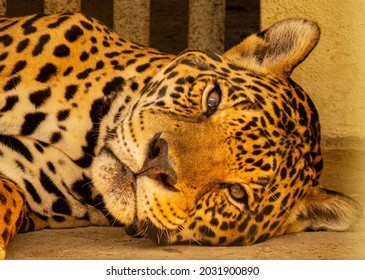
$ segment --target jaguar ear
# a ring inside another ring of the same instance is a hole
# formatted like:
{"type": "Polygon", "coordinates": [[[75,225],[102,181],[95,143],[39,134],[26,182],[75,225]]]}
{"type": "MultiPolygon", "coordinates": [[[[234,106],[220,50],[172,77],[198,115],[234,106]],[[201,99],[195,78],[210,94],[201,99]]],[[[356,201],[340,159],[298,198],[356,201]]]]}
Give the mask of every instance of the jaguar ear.
{"type": "Polygon", "coordinates": [[[320,31],[319,26],[315,22],[304,19],[296,19],[295,18],[281,21],[273,25],[266,30],[248,37],[239,44],[226,52],[223,56],[232,60],[239,65],[255,70],[263,67],[276,74],[285,77],[289,77],[296,66],[302,62],[313,49],[316,45],[320,36],[320,31]]]}
{"type": "Polygon", "coordinates": [[[307,195],[302,204],[295,206],[292,210],[291,214],[287,221],[287,226],[286,233],[290,233],[303,231],[307,229],[317,230],[338,231],[345,231],[349,229],[358,222],[362,215],[362,208],[360,204],[351,198],[343,194],[320,187],[313,187],[309,195],[307,195]]]}

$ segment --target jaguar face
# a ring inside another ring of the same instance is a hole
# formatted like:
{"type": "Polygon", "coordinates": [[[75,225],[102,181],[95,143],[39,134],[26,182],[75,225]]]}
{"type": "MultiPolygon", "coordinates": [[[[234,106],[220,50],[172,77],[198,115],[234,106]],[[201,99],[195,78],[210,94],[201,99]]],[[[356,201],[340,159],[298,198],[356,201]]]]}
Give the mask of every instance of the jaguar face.
{"type": "Polygon", "coordinates": [[[130,107],[127,115],[115,129],[96,158],[93,165],[93,183],[104,197],[107,208],[114,217],[127,226],[127,232],[132,235],[146,235],[160,244],[187,243],[218,245],[245,245],[263,241],[270,237],[311,228],[325,228],[321,218],[326,219],[326,210],[339,213],[332,216],[338,229],[349,225],[337,218],[342,215],[339,210],[357,209],[357,205],[348,198],[344,198],[320,187],[318,181],[322,162],[319,146],[319,131],[318,116],[313,104],[305,92],[289,78],[291,71],[304,59],[317,43],[319,33],[318,28],[314,23],[301,20],[286,20],[259,34],[249,37],[239,45],[221,56],[201,51],[187,51],[179,55],[156,74],[141,91],[141,98],[130,107]],[[336,209],[327,209],[330,204],[336,205],[336,209]]]}

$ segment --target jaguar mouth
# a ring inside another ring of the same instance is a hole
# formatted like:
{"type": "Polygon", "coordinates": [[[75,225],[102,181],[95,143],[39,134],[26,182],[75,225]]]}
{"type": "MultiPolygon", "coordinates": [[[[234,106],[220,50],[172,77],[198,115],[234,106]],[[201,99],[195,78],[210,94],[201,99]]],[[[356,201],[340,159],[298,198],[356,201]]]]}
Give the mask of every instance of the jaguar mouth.
{"type": "Polygon", "coordinates": [[[108,157],[112,158],[112,160],[115,164],[118,171],[119,172],[114,172],[115,174],[115,184],[121,188],[126,187],[131,187],[135,190],[136,182],[136,176],[128,166],[117,158],[113,151],[107,147],[104,147],[101,153],[104,153],[108,155],[108,157]]]}
{"type": "Polygon", "coordinates": [[[133,223],[125,227],[125,230],[128,235],[135,238],[138,237],[146,237],[154,241],[156,244],[161,245],[169,245],[170,243],[170,238],[169,238],[172,232],[171,230],[165,229],[160,229],[153,224],[149,219],[145,219],[147,220],[140,221],[136,221],[133,223]]]}
{"type": "MultiPolygon", "coordinates": [[[[114,150],[107,145],[103,147],[98,156],[94,162],[93,170],[94,184],[103,196],[107,207],[113,216],[122,223],[126,225],[131,225],[126,229],[132,235],[136,235],[136,230],[133,230],[134,225],[147,218],[141,209],[145,207],[145,198],[141,202],[141,197],[144,197],[143,193],[148,193],[151,188],[158,192],[159,191],[172,194],[176,194],[181,191],[176,187],[178,178],[169,158],[168,147],[167,141],[161,137],[161,133],[157,133],[148,144],[145,159],[138,171],[132,168],[121,159],[114,150]]],[[[147,228],[154,233],[148,234],[152,239],[155,232],[161,231],[156,227],[152,226],[152,222],[148,222],[149,226],[147,228]]],[[[160,240],[155,240],[160,243],[160,240]]]]}

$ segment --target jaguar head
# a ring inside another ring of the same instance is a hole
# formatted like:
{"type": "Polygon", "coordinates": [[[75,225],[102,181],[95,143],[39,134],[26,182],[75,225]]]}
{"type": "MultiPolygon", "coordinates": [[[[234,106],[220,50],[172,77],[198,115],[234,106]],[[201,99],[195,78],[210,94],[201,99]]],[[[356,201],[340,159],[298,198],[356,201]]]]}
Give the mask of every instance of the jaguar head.
{"type": "Polygon", "coordinates": [[[290,19],[279,22],[263,32],[251,36],[222,55],[196,50],[184,51],[158,72],[142,90],[139,100],[131,107],[126,118],[118,126],[113,137],[107,141],[93,163],[93,182],[104,198],[107,208],[114,217],[124,224],[131,235],[147,235],[161,244],[188,243],[219,245],[245,245],[263,241],[270,237],[307,229],[346,230],[360,217],[360,206],[347,196],[325,189],[319,183],[322,161],[319,144],[320,133],[317,111],[307,94],[289,78],[296,66],[305,59],[315,46],[319,38],[319,28],[315,23],[301,19],[290,19]]]}

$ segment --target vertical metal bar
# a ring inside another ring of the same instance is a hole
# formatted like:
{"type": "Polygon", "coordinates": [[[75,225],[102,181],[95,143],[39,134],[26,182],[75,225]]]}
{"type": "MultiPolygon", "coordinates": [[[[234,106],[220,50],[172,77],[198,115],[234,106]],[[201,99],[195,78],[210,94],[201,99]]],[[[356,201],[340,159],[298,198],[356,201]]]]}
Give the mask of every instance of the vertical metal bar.
{"type": "Polygon", "coordinates": [[[81,11],[86,15],[94,18],[98,20],[110,28],[113,28],[113,22],[114,4],[114,0],[84,0],[82,1],[81,2],[81,11]]]}
{"type": "Polygon", "coordinates": [[[188,15],[189,3],[185,0],[151,0],[150,41],[150,46],[165,52],[176,54],[186,49],[187,48],[188,28],[188,15]]]}
{"type": "Polygon", "coordinates": [[[58,0],[44,0],[44,12],[47,14],[55,13],[74,12],[79,12],[81,9],[81,0],[66,0],[62,1],[58,0]]]}
{"type": "Polygon", "coordinates": [[[245,38],[252,34],[260,31],[260,0],[230,0],[226,2],[226,8],[225,31],[225,50],[226,50],[238,44],[245,38]]]}
{"type": "Polygon", "coordinates": [[[7,0],[0,0],[0,15],[6,15],[6,8],[7,0]]]}
{"type": "Polygon", "coordinates": [[[44,0],[34,0],[30,1],[18,0],[9,0],[7,1],[6,10],[6,15],[9,17],[15,17],[28,15],[45,13],[44,12],[44,0]]]}
{"type": "Polygon", "coordinates": [[[149,45],[149,41],[150,33],[149,35],[150,23],[150,0],[114,0],[114,30],[123,37],[134,42],[144,45],[149,45]]]}
{"type": "Polygon", "coordinates": [[[224,33],[225,29],[224,25],[225,21],[225,0],[189,0],[189,21],[188,44],[189,48],[197,48],[204,49],[220,53],[224,52],[224,33]]]}

